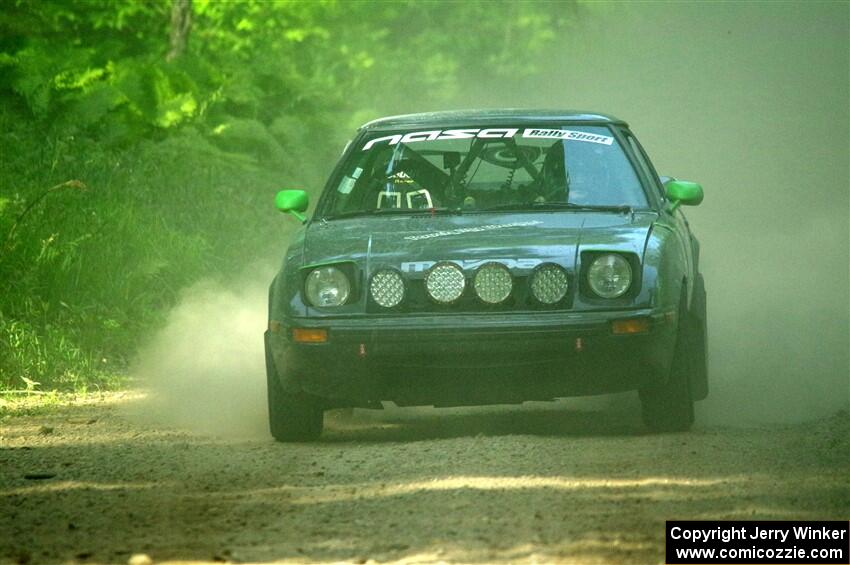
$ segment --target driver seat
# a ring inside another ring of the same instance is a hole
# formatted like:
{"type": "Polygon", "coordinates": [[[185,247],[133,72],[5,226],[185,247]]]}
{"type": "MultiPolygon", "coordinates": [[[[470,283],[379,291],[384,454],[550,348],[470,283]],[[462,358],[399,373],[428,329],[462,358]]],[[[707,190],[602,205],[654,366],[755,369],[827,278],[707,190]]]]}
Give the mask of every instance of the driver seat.
{"type": "Polygon", "coordinates": [[[541,194],[547,201],[558,202],[566,202],[568,198],[569,188],[569,177],[565,161],[565,156],[564,141],[557,141],[547,150],[541,169],[541,194]]]}

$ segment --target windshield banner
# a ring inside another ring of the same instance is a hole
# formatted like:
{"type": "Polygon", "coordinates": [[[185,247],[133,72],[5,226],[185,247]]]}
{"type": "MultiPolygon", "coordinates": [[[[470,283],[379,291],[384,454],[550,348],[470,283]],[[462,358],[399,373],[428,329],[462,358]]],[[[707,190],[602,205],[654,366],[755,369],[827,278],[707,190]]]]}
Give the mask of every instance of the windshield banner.
{"type": "MultiPolygon", "coordinates": [[[[519,128],[497,128],[477,129],[466,129],[432,130],[396,134],[372,139],[363,146],[363,151],[369,150],[378,143],[385,142],[391,146],[399,143],[406,144],[425,141],[480,138],[487,139],[509,138],[516,136],[519,132],[519,128]]],[[[522,132],[521,138],[537,138],[560,139],[570,141],[577,141],[609,145],[613,145],[613,137],[571,130],[530,128],[526,128],[522,132]]]]}

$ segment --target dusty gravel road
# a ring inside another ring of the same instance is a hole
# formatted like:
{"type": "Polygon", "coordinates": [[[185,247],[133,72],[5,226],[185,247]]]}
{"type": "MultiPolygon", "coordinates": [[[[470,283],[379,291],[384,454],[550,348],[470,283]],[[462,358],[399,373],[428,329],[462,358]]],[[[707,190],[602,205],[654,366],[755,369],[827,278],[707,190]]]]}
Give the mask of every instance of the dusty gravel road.
{"type": "Polygon", "coordinates": [[[267,439],[236,440],[206,436],[139,422],[126,408],[140,401],[129,394],[93,404],[60,408],[46,415],[8,416],[0,418],[0,562],[61,563],[127,563],[134,554],[145,553],[156,563],[172,561],[209,562],[489,562],[662,563],[664,519],[708,519],[850,519],[850,420],[845,413],[805,425],[751,428],[699,428],[689,434],[645,435],[633,414],[610,409],[578,411],[554,404],[469,411],[422,411],[332,416],[321,444],[284,446],[267,439]]]}

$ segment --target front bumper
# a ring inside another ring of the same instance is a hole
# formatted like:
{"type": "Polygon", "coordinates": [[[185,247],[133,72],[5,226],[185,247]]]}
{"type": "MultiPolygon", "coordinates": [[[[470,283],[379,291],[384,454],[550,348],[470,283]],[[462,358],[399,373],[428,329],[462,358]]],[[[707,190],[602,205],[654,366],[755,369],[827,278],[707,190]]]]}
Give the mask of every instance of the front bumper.
{"type": "Polygon", "coordinates": [[[285,391],[304,392],[327,400],[329,406],[367,406],[383,400],[403,405],[433,404],[440,406],[507,403],[633,390],[667,378],[675,344],[676,312],[644,309],[612,312],[396,316],[331,319],[293,319],[272,326],[275,331],[266,331],[267,366],[278,376],[285,391]],[[613,335],[612,321],[633,318],[649,319],[649,330],[641,334],[613,335]],[[295,343],[291,328],[327,329],[328,342],[317,344],[295,343]]]}

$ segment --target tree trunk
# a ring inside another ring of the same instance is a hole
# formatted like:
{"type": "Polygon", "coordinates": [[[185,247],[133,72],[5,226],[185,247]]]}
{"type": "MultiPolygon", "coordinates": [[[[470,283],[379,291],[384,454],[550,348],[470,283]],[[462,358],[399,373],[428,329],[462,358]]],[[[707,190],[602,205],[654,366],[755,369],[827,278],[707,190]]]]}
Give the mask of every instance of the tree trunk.
{"type": "Polygon", "coordinates": [[[192,0],[172,0],[171,24],[170,29],[170,48],[166,58],[167,62],[173,60],[179,57],[185,52],[192,22],[192,0]]]}

